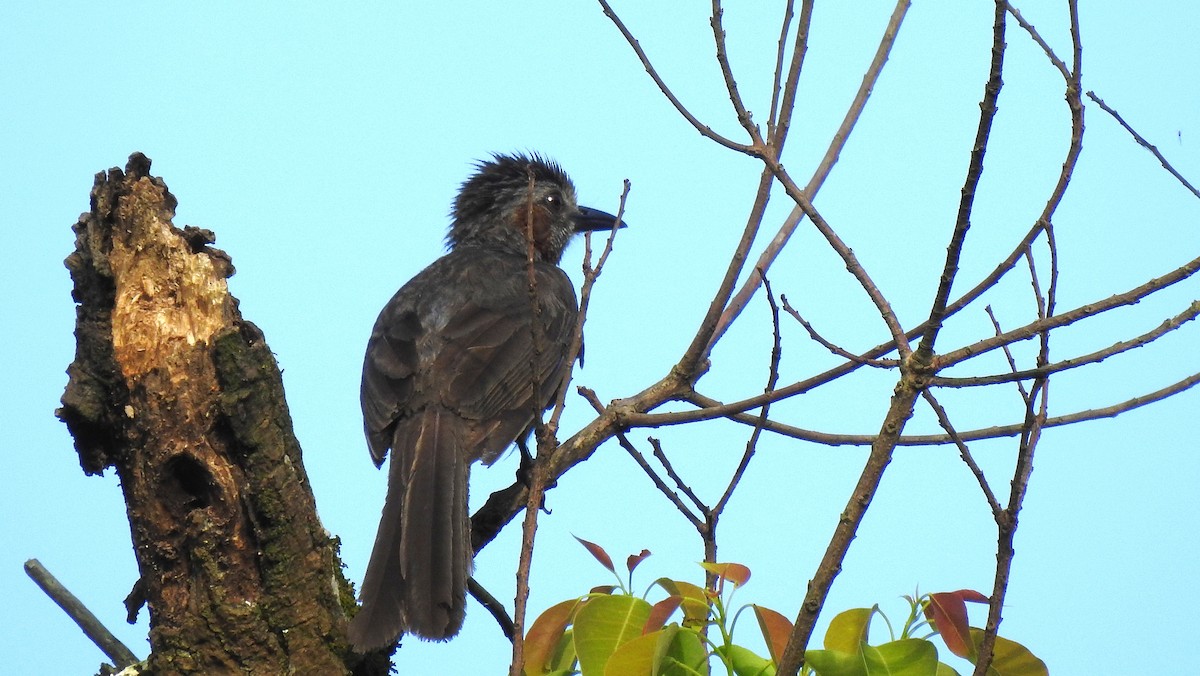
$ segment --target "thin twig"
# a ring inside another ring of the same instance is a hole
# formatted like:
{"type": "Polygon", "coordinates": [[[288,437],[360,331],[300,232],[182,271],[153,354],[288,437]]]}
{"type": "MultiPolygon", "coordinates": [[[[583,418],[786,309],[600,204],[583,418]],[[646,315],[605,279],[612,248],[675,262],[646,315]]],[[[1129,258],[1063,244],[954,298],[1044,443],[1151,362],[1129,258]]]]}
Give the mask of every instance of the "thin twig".
{"type": "Polygon", "coordinates": [[[80,628],[89,639],[111,660],[117,669],[122,669],[137,662],[138,658],[118,639],[103,624],[78,598],[67,589],[36,559],[28,559],[23,566],[27,574],[80,628]]]}
{"type": "MultiPolygon", "coordinates": [[[[576,324],[566,356],[568,364],[573,364],[581,357],[583,350],[583,334],[593,289],[613,248],[619,225],[623,220],[627,200],[631,187],[631,182],[625,178],[619,199],[617,214],[602,251],[594,267],[591,263],[592,256],[591,233],[585,233],[585,254],[583,264],[584,281],[581,288],[576,324]]],[[[565,406],[565,400],[574,369],[566,369],[557,394],[548,424],[556,432],[565,406]]]]}
{"type": "Polygon", "coordinates": [[[779,162],[769,157],[762,160],[769,167],[790,198],[799,204],[814,226],[843,261],[847,270],[858,282],[877,309],[883,322],[887,327],[901,359],[907,359],[912,350],[903,328],[890,304],[851,249],[817,210],[806,193],[802,191],[779,162]]]}
{"type": "Polygon", "coordinates": [[[739,122],[747,132],[749,136],[757,142],[761,135],[754,123],[750,113],[746,108],[736,83],[728,57],[726,35],[723,25],[723,11],[720,0],[712,0],[712,14],[709,21],[713,32],[717,59],[727,90],[731,102],[739,122]]]}
{"type": "MultiPolygon", "coordinates": [[[[871,93],[875,87],[892,48],[897,34],[911,0],[898,0],[875,55],[864,76],[863,80],[838,129],[835,133],[820,163],[803,190],[810,199],[816,196],[837,161],[865,107],[871,93]]],[[[812,0],[806,0],[802,4],[792,68],[785,86],[785,95],[781,108],[779,128],[771,139],[778,155],[782,151],[775,139],[782,139],[789,126],[803,58],[806,50],[813,5],[812,0]]],[[[794,232],[806,211],[798,204],[785,220],[758,258],[756,267],[767,272],[794,232]]],[[[750,274],[726,308],[708,346],[709,352],[747,305],[759,286],[759,277],[750,274]]]]}
{"type": "MultiPolygon", "coordinates": [[[[1016,362],[1009,345],[1004,345],[1003,351],[1010,368],[1010,373],[1004,375],[1011,376],[1019,371],[1016,362]]],[[[1003,331],[996,317],[990,304],[984,308],[993,326],[994,331],[994,335],[1001,335],[1003,331]]],[[[1014,381],[1010,381],[1016,383],[1017,389],[1023,400],[1027,402],[1029,398],[1023,382],[1020,378],[1014,381]]],[[[930,379],[931,387],[936,385],[939,378],[936,376],[930,379]]],[[[1006,379],[1004,382],[1011,382],[1006,379]]]]}
{"type": "MultiPolygon", "coordinates": [[[[764,425],[768,420],[770,403],[763,405],[758,416],[758,421],[747,441],[743,455],[724,492],[714,507],[710,523],[712,532],[710,536],[715,539],[715,529],[716,521],[722,513],[745,472],[755,452],[764,425]]],[[[779,376],[779,369],[782,353],[779,308],[774,299],[769,282],[761,270],[759,270],[771,312],[773,335],[773,341],[768,371],[768,378],[764,391],[769,392],[775,387],[779,376]]]]}
{"type": "Polygon", "coordinates": [[[638,42],[606,0],[598,0],[604,13],[614,24],[622,34],[640,60],[643,66],[667,99],[686,120],[702,135],[727,148],[753,156],[757,154],[751,146],[736,142],[722,135],[703,123],[690,112],[674,94],[662,79],[638,42]]]}
{"type": "MultiPolygon", "coordinates": [[[[1089,409],[1047,418],[1044,427],[1056,427],[1117,416],[1181,393],[1200,383],[1200,372],[1186,377],[1163,388],[1101,408],[1089,409]]],[[[764,430],[788,437],[830,446],[869,446],[877,441],[877,434],[838,434],[814,431],[768,420],[763,426],[764,430]]],[[[1022,424],[1009,424],[958,432],[959,438],[968,441],[1003,438],[1019,435],[1022,430],[1022,424]]],[[[899,438],[896,444],[904,446],[935,446],[953,443],[953,439],[944,434],[927,435],[906,435],[899,438]]],[[[703,407],[706,411],[720,408],[720,402],[694,393],[685,400],[703,407]]],[[[744,413],[732,413],[721,417],[752,427],[757,424],[757,416],[744,413]]]]}
{"type": "Polygon", "coordinates": [[[1017,8],[1010,3],[1008,3],[1007,9],[1013,16],[1019,24],[1043,50],[1051,62],[1060,72],[1064,79],[1070,79],[1070,72],[1065,62],[1056,55],[1050,45],[1045,41],[1032,24],[1027,21],[1021,14],[1017,8]]]}
{"type": "Polygon", "coordinates": [[[899,366],[899,361],[892,359],[864,359],[827,340],[816,331],[812,324],[803,318],[789,303],[786,296],[781,296],[784,310],[796,320],[809,334],[812,339],[834,354],[848,360],[853,361],[862,365],[886,369],[899,366]]]}
{"type": "Polygon", "coordinates": [[[1086,95],[1112,117],[1131,134],[1137,143],[1152,153],[1159,161],[1162,166],[1196,197],[1200,198],[1200,192],[1173,167],[1162,154],[1155,145],[1151,144],[1128,124],[1119,113],[1109,106],[1092,91],[1088,91],[1086,95]]]}
{"type": "Polygon", "coordinates": [[[701,510],[706,512],[708,510],[707,506],[683,480],[676,471],[663,450],[659,439],[652,437],[648,437],[648,441],[651,445],[653,454],[663,466],[669,476],[679,489],[683,493],[698,506],[701,510]]]}
{"type": "Polygon", "coordinates": [[[1200,301],[1193,301],[1186,310],[1175,316],[1164,321],[1152,330],[1133,338],[1115,343],[1103,349],[1037,368],[1017,371],[1010,354],[1009,361],[1014,370],[1009,373],[969,377],[949,377],[935,376],[930,379],[930,387],[950,387],[954,388],[980,386],[1023,381],[1102,361],[1112,356],[1144,346],[1177,329],[1200,316],[1200,301]]]}
{"type": "Polygon", "coordinates": [[[1200,256],[1162,276],[1153,279],[1128,291],[1052,316],[1044,318],[994,337],[980,340],[973,344],[939,356],[936,360],[939,370],[1005,345],[1035,337],[1043,331],[1069,325],[1114,309],[1135,304],[1144,298],[1165,288],[1188,278],[1200,270],[1200,256]]]}
{"type": "MultiPolygon", "coordinates": [[[[705,521],[692,512],[675,491],[666,484],[641,453],[623,433],[618,433],[616,437],[620,446],[626,450],[642,470],[651,480],[655,486],[697,530],[703,532],[705,528],[705,521]]],[[[703,514],[707,507],[698,501],[693,493],[685,493],[696,505],[703,514]]]]}
{"type": "Polygon", "coordinates": [[[942,427],[957,447],[963,460],[977,480],[984,494],[990,508],[995,518],[1000,519],[1003,509],[989,485],[983,472],[973,457],[965,441],[957,433],[953,426],[945,409],[938,401],[931,391],[927,389],[922,392],[922,396],[934,411],[942,427]]]}
{"type": "Polygon", "coordinates": [[[787,39],[794,16],[794,0],[787,0],[781,25],[777,49],[769,117],[767,127],[769,138],[775,138],[783,78],[783,69],[787,48],[787,39]]]}
{"type": "Polygon", "coordinates": [[[970,225],[975,195],[983,174],[985,156],[993,123],[997,112],[997,103],[1003,82],[1002,77],[1005,52],[1005,2],[999,1],[996,5],[996,15],[994,21],[990,68],[983,97],[980,103],[980,116],[967,170],[967,175],[962,188],[954,229],[950,239],[943,269],[926,324],[927,328],[918,347],[924,361],[928,362],[933,356],[935,343],[945,319],[952,286],[957,276],[959,262],[970,225]]]}
{"type": "Polygon", "coordinates": [[[467,590],[473,598],[483,606],[493,617],[497,622],[506,638],[511,641],[515,640],[515,627],[513,622],[502,602],[497,599],[473,577],[469,577],[467,581],[467,590]]]}

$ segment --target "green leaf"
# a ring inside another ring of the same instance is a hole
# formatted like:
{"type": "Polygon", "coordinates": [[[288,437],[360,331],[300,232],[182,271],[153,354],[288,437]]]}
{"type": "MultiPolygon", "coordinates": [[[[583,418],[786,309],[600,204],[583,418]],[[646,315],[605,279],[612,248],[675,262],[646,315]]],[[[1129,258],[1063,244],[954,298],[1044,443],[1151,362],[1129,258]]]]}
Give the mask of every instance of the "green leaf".
{"type": "Polygon", "coordinates": [[[659,676],[707,676],[709,672],[707,651],[698,633],[673,623],[662,630],[654,660],[653,673],[659,676]]]}
{"type": "Polygon", "coordinates": [[[863,645],[862,650],[867,676],[936,676],[938,668],[937,649],[931,642],[923,639],[903,639],[876,646],[863,645]]]}
{"type": "MultiPolygon", "coordinates": [[[[1048,670],[1044,662],[1031,653],[1026,647],[1014,641],[997,636],[993,652],[993,659],[988,672],[990,676],[1048,676],[1048,670]]],[[[970,632],[972,640],[977,651],[984,634],[983,630],[971,627],[970,632]]]]}
{"type": "Polygon", "coordinates": [[[736,676],[774,676],[776,672],[775,666],[768,660],[741,646],[734,645],[716,647],[715,652],[720,655],[729,659],[736,676]]]}
{"type": "Polygon", "coordinates": [[[805,654],[805,660],[807,665],[812,667],[820,676],[866,676],[867,672],[861,655],[857,649],[853,653],[829,649],[825,650],[808,650],[805,654]]]}
{"type": "Polygon", "coordinates": [[[831,622],[824,639],[824,645],[827,650],[853,654],[857,654],[860,650],[860,646],[866,642],[870,620],[876,608],[858,608],[844,611],[835,616],[831,622]]]}
{"type": "Polygon", "coordinates": [[[583,676],[598,676],[605,673],[605,665],[619,646],[641,635],[651,609],[650,603],[636,597],[620,595],[592,597],[582,603],[576,612],[574,623],[574,641],[583,676]]]}
{"type": "MultiPolygon", "coordinates": [[[[622,644],[612,652],[603,669],[604,676],[652,676],[655,652],[662,631],[636,637],[622,644]]],[[[584,676],[588,676],[591,672],[586,666],[583,671],[584,676]]]]}

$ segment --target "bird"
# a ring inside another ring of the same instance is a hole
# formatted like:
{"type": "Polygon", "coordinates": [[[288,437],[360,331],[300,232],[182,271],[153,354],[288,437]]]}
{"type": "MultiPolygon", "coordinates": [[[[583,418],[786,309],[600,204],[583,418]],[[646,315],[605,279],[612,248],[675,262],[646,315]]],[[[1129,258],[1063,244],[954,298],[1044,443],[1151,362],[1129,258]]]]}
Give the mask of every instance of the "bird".
{"type": "Polygon", "coordinates": [[[541,412],[551,405],[571,368],[568,351],[579,310],[572,282],[558,264],[573,234],[625,226],[612,214],[578,205],[574,185],[559,164],[538,154],[493,154],[463,183],[453,205],[447,240],[448,252],[402,286],[380,312],[366,347],[360,393],[367,445],[377,468],[391,451],[387,495],[360,594],[362,605],[347,627],[350,643],[360,654],[388,647],[405,633],[433,641],[449,640],[460,631],[465,615],[465,593],[473,562],[467,498],[470,467],[477,460],[489,466],[512,444],[528,437],[541,412]]]}

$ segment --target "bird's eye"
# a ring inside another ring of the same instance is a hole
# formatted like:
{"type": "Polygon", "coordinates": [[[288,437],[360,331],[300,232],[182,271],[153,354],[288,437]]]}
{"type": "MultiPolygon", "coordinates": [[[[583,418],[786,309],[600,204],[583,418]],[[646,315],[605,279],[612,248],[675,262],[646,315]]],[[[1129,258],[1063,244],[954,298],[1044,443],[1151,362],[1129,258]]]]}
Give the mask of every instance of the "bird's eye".
{"type": "Polygon", "coordinates": [[[562,202],[562,196],[556,193],[552,193],[544,196],[544,204],[550,209],[556,211],[561,208],[562,202]]]}

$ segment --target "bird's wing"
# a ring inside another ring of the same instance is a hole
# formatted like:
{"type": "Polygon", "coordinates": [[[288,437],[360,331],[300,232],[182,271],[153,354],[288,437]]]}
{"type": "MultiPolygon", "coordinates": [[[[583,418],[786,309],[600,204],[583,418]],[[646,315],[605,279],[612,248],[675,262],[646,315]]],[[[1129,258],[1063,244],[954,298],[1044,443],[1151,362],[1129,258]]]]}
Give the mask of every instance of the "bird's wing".
{"type": "Polygon", "coordinates": [[[386,306],[377,321],[366,350],[360,395],[364,419],[364,427],[371,456],[377,466],[381,465],[392,442],[392,425],[407,407],[415,389],[415,377],[419,364],[417,342],[423,332],[414,303],[401,292],[386,306]]]}
{"type": "Polygon", "coordinates": [[[577,317],[577,306],[573,288],[567,276],[555,266],[543,265],[536,269],[537,313],[525,282],[513,285],[520,292],[486,294],[458,308],[441,331],[441,344],[431,372],[450,375],[439,386],[442,403],[472,423],[466,446],[489,464],[526,428],[537,414],[551,403],[569,366],[566,354],[577,317]]]}

